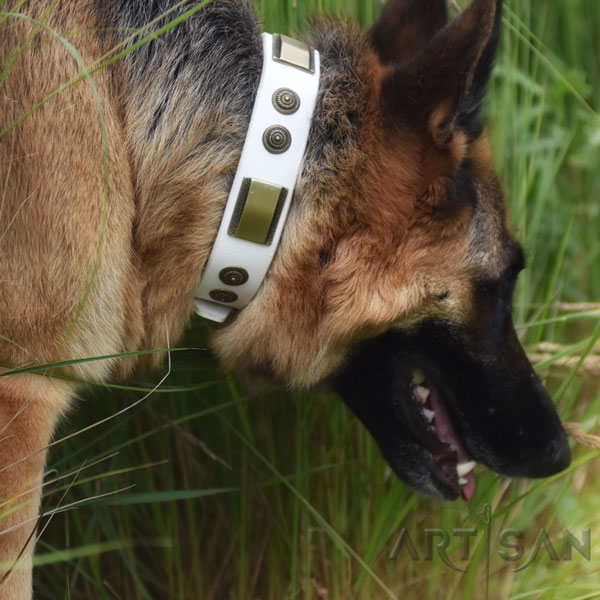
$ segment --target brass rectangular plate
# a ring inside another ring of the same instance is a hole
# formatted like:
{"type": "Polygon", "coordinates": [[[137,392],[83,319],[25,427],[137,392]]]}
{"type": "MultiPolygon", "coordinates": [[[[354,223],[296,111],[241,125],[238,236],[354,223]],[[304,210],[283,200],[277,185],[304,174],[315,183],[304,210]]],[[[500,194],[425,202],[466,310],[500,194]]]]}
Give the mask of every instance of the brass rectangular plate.
{"type": "Polygon", "coordinates": [[[314,64],[314,52],[312,48],[305,43],[284,35],[276,34],[273,37],[273,59],[296,67],[309,72],[314,73],[315,69],[314,64]]]}
{"type": "Polygon", "coordinates": [[[257,243],[267,245],[271,244],[288,191],[286,188],[256,179],[244,178],[240,190],[228,231],[228,235],[257,243]]]}

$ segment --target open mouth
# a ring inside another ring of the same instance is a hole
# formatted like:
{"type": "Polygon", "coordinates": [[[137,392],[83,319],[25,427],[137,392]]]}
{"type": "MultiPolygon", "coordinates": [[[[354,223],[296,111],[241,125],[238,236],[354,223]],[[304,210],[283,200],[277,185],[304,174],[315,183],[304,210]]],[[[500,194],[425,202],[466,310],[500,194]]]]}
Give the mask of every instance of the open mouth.
{"type": "Polygon", "coordinates": [[[410,332],[390,332],[362,343],[350,356],[334,382],[335,388],[347,405],[370,431],[385,458],[399,478],[424,495],[443,500],[472,499],[475,489],[475,461],[508,477],[547,477],[567,467],[570,461],[570,451],[567,438],[551,399],[536,376],[514,332],[504,345],[494,346],[492,354],[474,358],[465,348],[463,335],[443,323],[429,322],[410,332]]]}
{"type": "Polygon", "coordinates": [[[429,453],[436,476],[467,501],[472,497],[475,487],[475,481],[474,468],[477,464],[470,456],[465,446],[459,437],[440,390],[421,368],[413,368],[412,379],[413,401],[410,406],[411,414],[411,427],[416,437],[424,448],[429,453]]]}

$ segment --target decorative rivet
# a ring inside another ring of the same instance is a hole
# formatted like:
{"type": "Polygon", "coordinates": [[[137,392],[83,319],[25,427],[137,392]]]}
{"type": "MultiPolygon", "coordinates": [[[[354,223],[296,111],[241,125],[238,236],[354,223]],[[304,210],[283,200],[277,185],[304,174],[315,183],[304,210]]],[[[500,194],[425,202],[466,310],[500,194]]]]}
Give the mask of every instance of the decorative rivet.
{"type": "Polygon", "coordinates": [[[225,303],[230,303],[235,302],[238,298],[237,294],[233,292],[228,290],[217,289],[209,292],[209,296],[214,300],[218,302],[225,303]]]}
{"type": "Polygon", "coordinates": [[[268,151],[275,154],[283,153],[291,146],[291,133],[283,126],[276,125],[267,128],[263,135],[263,144],[268,151]]]}
{"type": "Polygon", "coordinates": [[[247,282],[249,277],[248,272],[244,269],[240,267],[228,267],[221,270],[219,275],[220,280],[224,283],[231,286],[238,286],[243,284],[247,282]]]}
{"type": "Polygon", "coordinates": [[[300,98],[295,92],[287,88],[280,88],[273,93],[273,105],[280,113],[287,114],[292,114],[296,112],[300,105],[300,98]]]}

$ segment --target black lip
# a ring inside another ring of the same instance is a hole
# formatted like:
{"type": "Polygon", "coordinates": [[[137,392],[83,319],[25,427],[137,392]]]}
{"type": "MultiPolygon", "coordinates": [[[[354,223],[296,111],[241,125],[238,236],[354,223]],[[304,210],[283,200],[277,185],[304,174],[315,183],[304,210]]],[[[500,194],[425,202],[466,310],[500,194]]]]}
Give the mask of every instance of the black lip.
{"type": "Polygon", "coordinates": [[[366,342],[356,348],[333,383],[340,396],[372,434],[386,459],[399,478],[423,494],[447,500],[458,497],[461,488],[453,481],[452,469],[456,464],[456,457],[446,445],[428,431],[418,413],[412,391],[412,367],[418,364],[439,389],[457,433],[470,455],[477,461],[502,474],[518,477],[544,477],[564,469],[570,463],[570,452],[566,436],[551,400],[536,376],[510,324],[502,340],[496,337],[494,347],[488,349],[476,338],[469,349],[469,333],[442,322],[429,321],[409,332],[393,331],[366,342]]]}

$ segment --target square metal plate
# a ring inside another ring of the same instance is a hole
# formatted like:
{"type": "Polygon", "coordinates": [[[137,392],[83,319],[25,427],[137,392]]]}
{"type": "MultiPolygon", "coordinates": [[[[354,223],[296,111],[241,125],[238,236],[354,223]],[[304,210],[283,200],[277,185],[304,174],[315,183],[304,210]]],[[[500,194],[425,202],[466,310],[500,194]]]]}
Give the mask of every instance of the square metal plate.
{"type": "Polygon", "coordinates": [[[231,236],[266,245],[271,245],[283,206],[288,193],[287,188],[252,178],[244,178],[240,190],[228,231],[231,236]]]}

